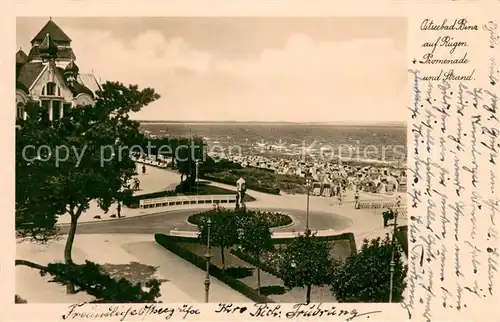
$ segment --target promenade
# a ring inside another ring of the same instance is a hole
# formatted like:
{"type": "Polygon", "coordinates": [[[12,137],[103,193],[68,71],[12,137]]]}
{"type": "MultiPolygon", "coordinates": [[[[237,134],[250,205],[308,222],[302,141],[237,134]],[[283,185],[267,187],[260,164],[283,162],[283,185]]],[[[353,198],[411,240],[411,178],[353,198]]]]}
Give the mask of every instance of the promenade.
{"type": "MultiPolygon", "coordinates": [[[[106,214],[94,204],[80,218],[73,253],[75,262],[79,263],[87,259],[101,264],[126,265],[134,262],[157,266],[154,277],[167,280],[163,283],[160,301],[168,302],[203,302],[204,272],[156,244],[152,235],[156,232],[169,233],[171,229],[196,230],[194,226],[189,227],[185,220],[191,213],[212,207],[212,205],[190,205],[143,209],[122,208],[123,218],[109,218],[115,211],[115,206],[106,214]],[[93,218],[98,214],[102,219],[93,218]]],[[[332,229],[334,235],[352,231],[359,249],[364,238],[375,238],[391,232],[392,227],[384,228],[382,223],[381,210],[355,210],[353,206],[353,192],[347,191],[341,205],[336,198],[310,196],[310,216],[311,230],[321,230],[332,229]]],[[[40,277],[37,271],[24,267],[16,267],[16,293],[30,302],[76,302],[89,300],[85,294],[66,295],[64,287],[51,283],[47,283],[48,277],[40,277]]],[[[247,204],[248,208],[282,211],[290,213],[298,223],[282,231],[303,231],[306,202],[306,195],[273,195],[247,190],[256,200],[247,204]]],[[[25,243],[18,244],[16,258],[30,260],[43,264],[56,260],[62,260],[65,237],[61,240],[44,245],[25,243]]],[[[142,190],[136,193],[141,194],[175,188],[181,177],[174,171],[147,166],[145,175],[139,174],[140,186],[142,190]]],[[[246,302],[250,300],[219,281],[213,278],[211,301],[221,301],[246,302]]],[[[361,200],[395,199],[396,195],[377,195],[361,193],[361,200]]],[[[68,227],[69,215],[59,217],[58,223],[63,233],[68,227]]],[[[217,183],[210,184],[235,191],[234,186],[217,183]]],[[[400,224],[405,224],[406,219],[402,218],[400,224]]]]}

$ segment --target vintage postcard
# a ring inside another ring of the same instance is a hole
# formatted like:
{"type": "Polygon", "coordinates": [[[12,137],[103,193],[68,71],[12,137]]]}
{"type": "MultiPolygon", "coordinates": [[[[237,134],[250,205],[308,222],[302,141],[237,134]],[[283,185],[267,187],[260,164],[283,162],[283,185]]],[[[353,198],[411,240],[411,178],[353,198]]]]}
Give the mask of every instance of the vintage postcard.
{"type": "Polygon", "coordinates": [[[117,321],[189,320],[204,321],[284,320],[373,321],[498,321],[498,289],[500,185],[499,180],[500,121],[498,113],[500,41],[499,1],[414,3],[384,2],[355,6],[350,3],[304,2],[200,3],[115,3],[50,1],[42,3],[12,3],[2,10],[2,98],[5,107],[2,111],[4,154],[2,167],[4,174],[1,271],[2,321],[112,320],[117,321]]]}

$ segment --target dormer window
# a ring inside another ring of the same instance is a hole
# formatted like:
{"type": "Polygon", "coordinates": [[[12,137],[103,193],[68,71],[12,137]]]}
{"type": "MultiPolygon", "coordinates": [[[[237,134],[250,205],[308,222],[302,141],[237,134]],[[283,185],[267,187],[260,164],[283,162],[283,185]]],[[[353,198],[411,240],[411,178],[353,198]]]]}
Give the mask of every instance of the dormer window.
{"type": "Polygon", "coordinates": [[[61,96],[60,88],[53,82],[48,82],[42,89],[42,96],[61,96]]]}

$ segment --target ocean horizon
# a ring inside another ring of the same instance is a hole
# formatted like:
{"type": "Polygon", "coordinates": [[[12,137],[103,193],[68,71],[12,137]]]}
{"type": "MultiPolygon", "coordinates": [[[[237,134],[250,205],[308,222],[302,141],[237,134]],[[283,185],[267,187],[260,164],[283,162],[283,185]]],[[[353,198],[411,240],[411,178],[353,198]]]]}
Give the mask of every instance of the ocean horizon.
{"type": "Polygon", "coordinates": [[[225,153],[259,154],[278,156],[296,156],[305,152],[313,155],[321,153],[338,153],[339,156],[366,159],[393,161],[397,155],[402,161],[406,158],[407,134],[407,129],[405,125],[347,125],[316,123],[238,122],[146,122],[141,124],[141,129],[150,135],[172,137],[202,137],[210,150],[225,153]]]}

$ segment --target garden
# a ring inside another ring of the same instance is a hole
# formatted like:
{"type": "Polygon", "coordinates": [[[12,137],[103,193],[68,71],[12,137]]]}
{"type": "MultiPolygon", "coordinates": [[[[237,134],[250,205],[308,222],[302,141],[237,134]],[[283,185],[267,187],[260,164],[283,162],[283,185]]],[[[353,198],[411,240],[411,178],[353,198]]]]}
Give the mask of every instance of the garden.
{"type": "Polygon", "coordinates": [[[292,218],[288,215],[276,212],[261,211],[249,210],[242,210],[228,209],[220,207],[218,209],[214,209],[207,211],[196,213],[188,217],[188,222],[194,225],[198,226],[202,225],[206,222],[207,218],[214,216],[231,216],[235,220],[240,222],[246,219],[254,216],[258,217],[267,222],[270,228],[275,228],[280,227],[287,226],[293,223],[292,218]]]}
{"type": "Polygon", "coordinates": [[[236,181],[242,176],[246,181],[247,188],[253,190],[273,194],[278,194],[282,191],[288,193],[305,193],[305,179],[301,177],[288,175],[277,174],[271,171],[249,167],[238,169],[219,169],[216,171],[209,172],[207,171],[202,173],[202,178],[213,181],[226,184],[235,185],[236,181]]]}
{"type": "MultiPolygon", "coordinates": [[[[291,218],[283,214],[253,211],[249,212],[220,209],[194,214],[187,221],[197,225],[200,232],[199,238],[178,237],[159,234],[155,236],[157,242],[184,259],[204,270],[206,263],[204,258],[208,247],[207,242],[210,238],[211,275],[217,278],[256,302],[279,302],[294,303],[307,301],[320,302],[352,302],[358,296],[369,302],[386,302],[389,277],[387,267],[391,257],[391,252],[394,246],[389,238],[383,239],[365,240],[360,253],[357,252],[353,234],[347,233],[335,236],[320,237],[305,233],[295,238],[272,238],[271,228],[291,224],[291,218]],[[346,288],[344,284],[355,280],[355,284],[346,288]],[[373,285],[375,280],[385,285],[373,285]],[[366,300],[369,295],[372,299],[366,300]]],[[[396,259],[396,291],[394,299],[401,298],[406,270],[401,260],[396,259]]]]}

